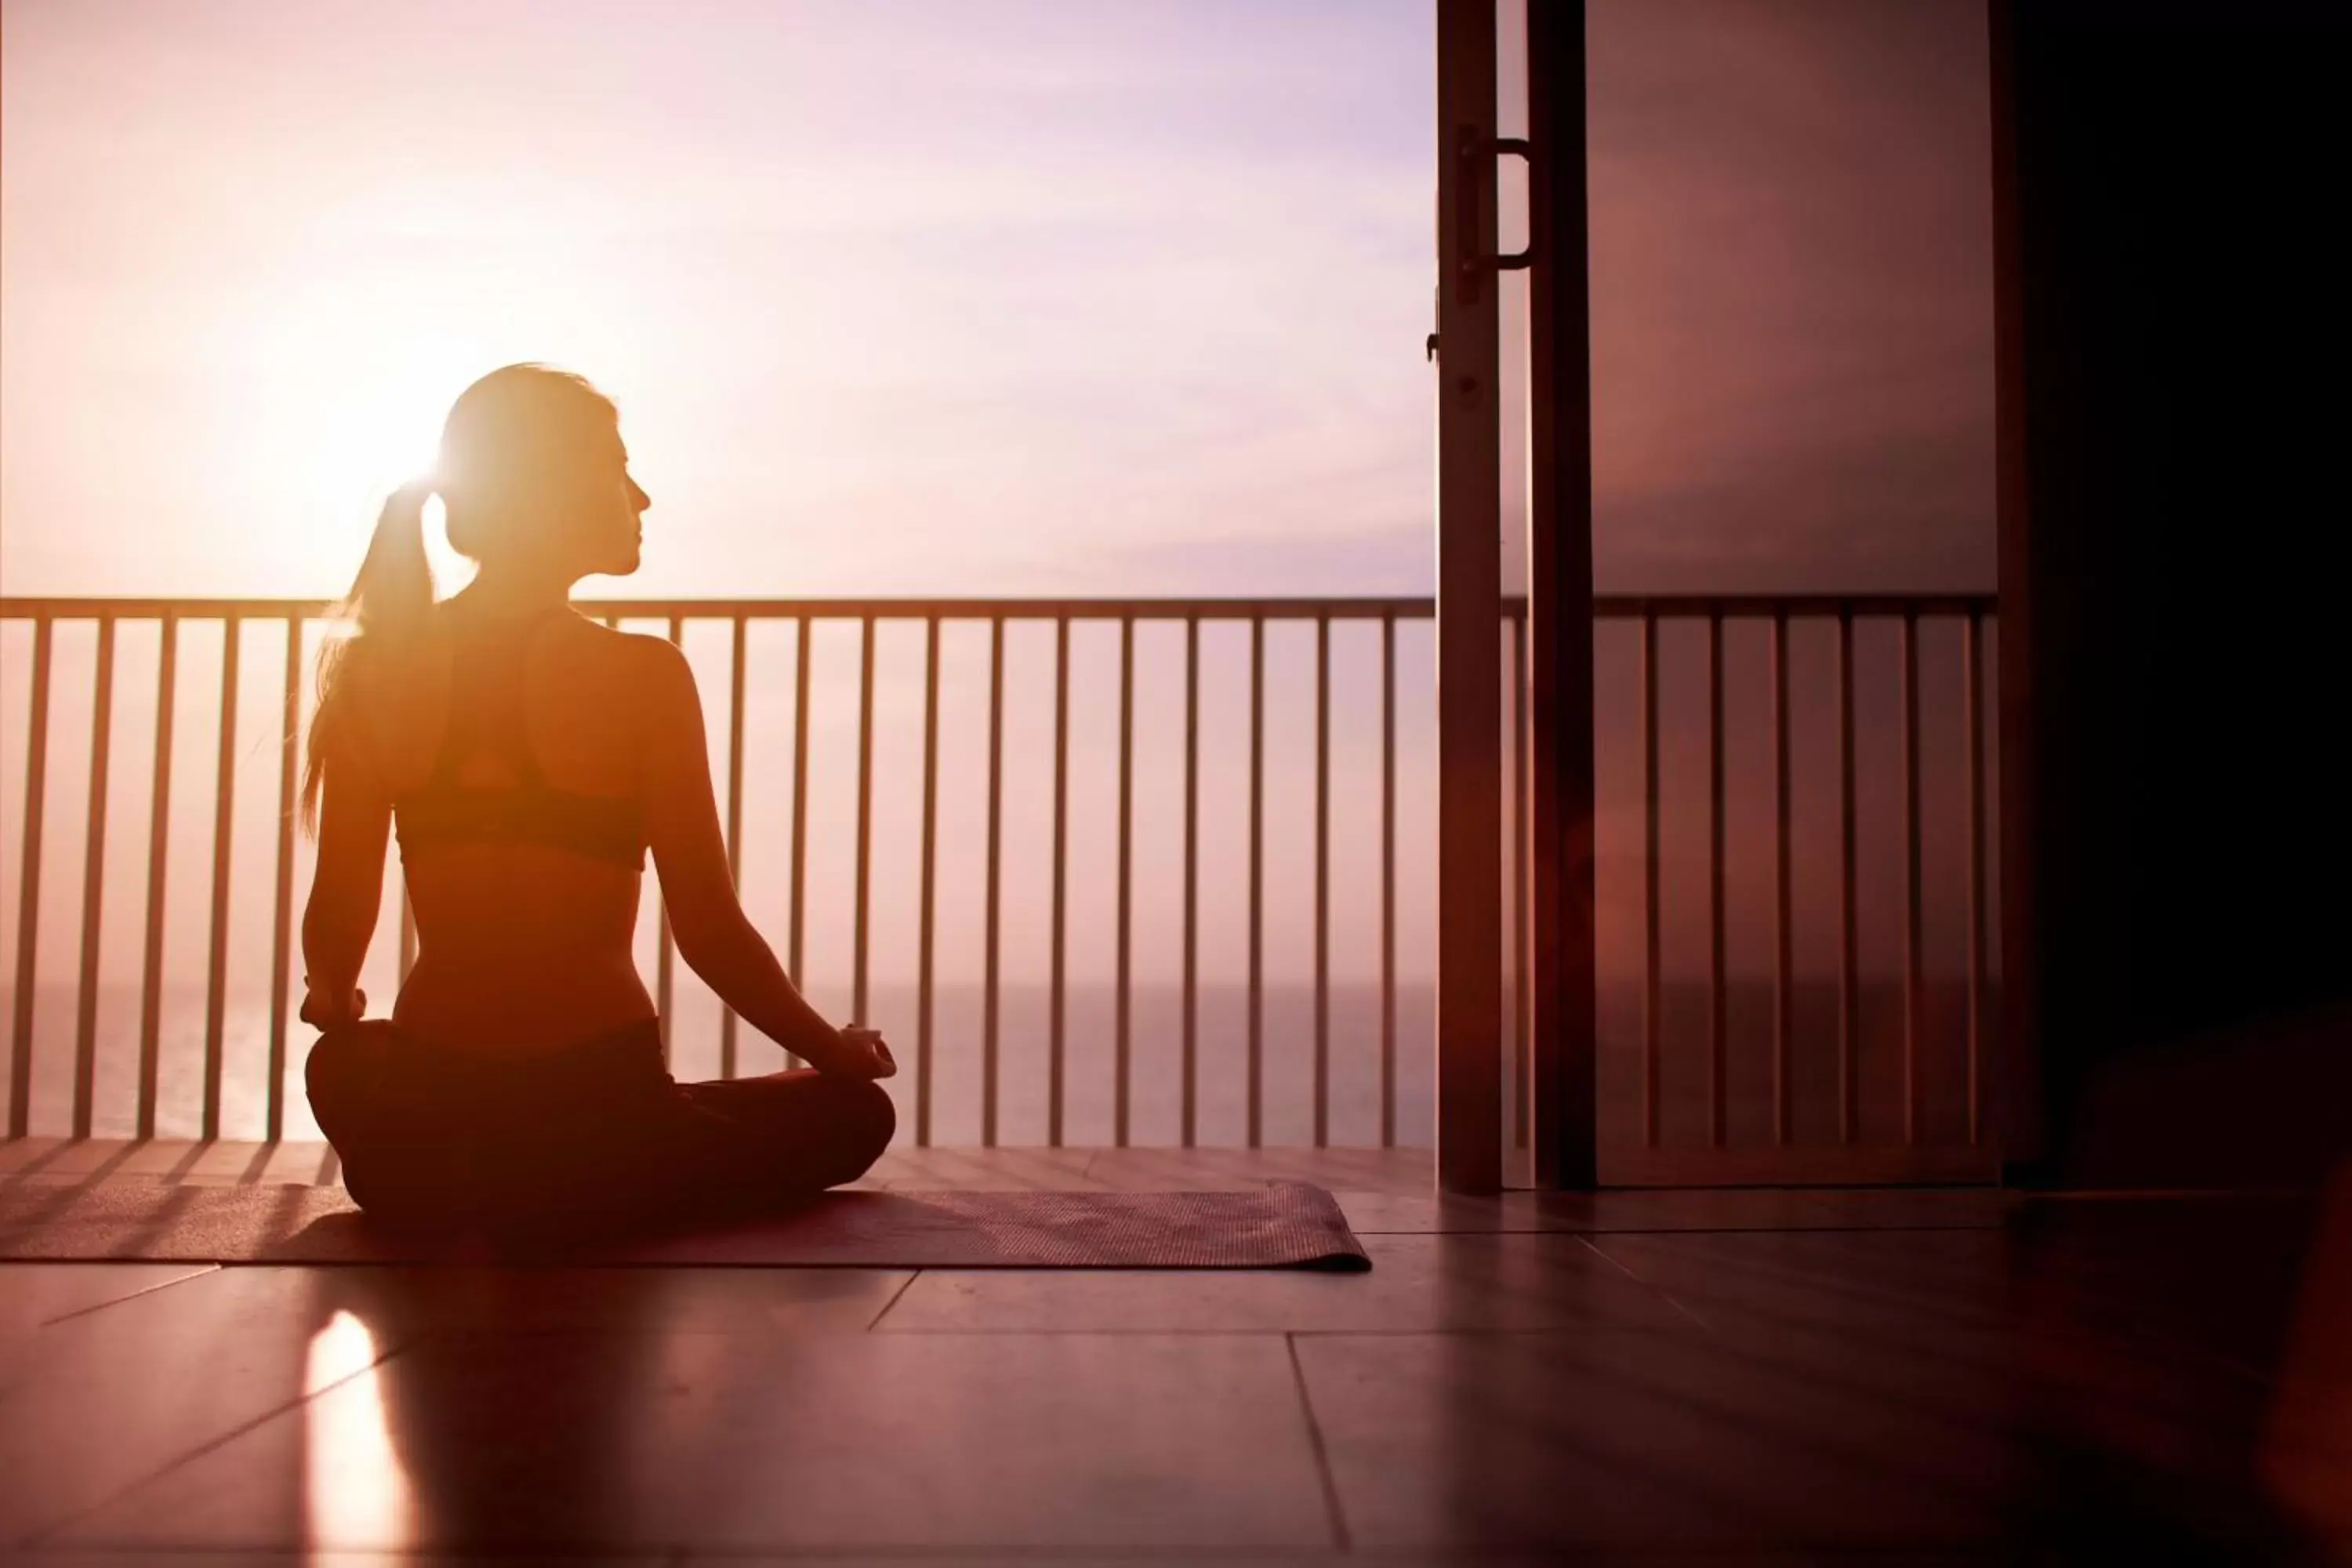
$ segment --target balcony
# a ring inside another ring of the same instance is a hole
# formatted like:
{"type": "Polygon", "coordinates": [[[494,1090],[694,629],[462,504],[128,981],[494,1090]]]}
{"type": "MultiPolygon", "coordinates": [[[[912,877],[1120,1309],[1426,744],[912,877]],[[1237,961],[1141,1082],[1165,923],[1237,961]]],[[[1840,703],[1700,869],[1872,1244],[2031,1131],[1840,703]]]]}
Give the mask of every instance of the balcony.
{"type": "MultiPolygon", "coordinates": [[[[1432,675],[1427,599],[605,601],[583,609],[682,644],[700,669],[730,855],[749,907],[821,1006],[884,1026],[901,1045],[901,1140],[909,1147],[1412,1147],[1428,1142],[1432,675]]],[[[1601,996],[1597,1081],[1604,1179],[1624,1184],[1985,1180],[1998,1146],[1987,1116],[1995,891],[1988,886],[1987,596],[1605,597],[1598,604],[1601,996]]],[[[292,928],[309,858],[289,810],[322,605],[309,601],[0,600],[0,846],[5,846],[9,1136],[280,1144],[316,1137],[298,1090],[292,928]]],[[[650,879],[640,953],[682,1076],[730,1076],[754,1059],[735,1019],[677,964],[650,879]]],[[[1528,974],[1516,963],[1507,988],[1508,1147],[1527,1148],[1528,974]]],[[[1514,716],[1506,843],[1514,930],[1526,910],[1526,740],[1514,716]]],[[[415,956],[415,931],[394,894],[367,981],[379,1004],[415,956]]],[[[1525,628],[1515,603],[1497,634],[1497,680],[1524,689],[1525,628]]]]}

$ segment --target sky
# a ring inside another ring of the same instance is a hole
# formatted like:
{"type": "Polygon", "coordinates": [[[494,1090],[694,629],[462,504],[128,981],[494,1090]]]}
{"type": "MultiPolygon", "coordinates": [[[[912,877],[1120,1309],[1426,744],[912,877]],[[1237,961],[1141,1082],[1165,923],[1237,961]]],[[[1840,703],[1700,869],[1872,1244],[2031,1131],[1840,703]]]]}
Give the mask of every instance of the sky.
{"type": "MultiPolygon", "coordinates": [[[[638,592],[1427,592],[1432,579],[1429,326],[1433,38],[1428,0],[796,4],[7,0],[0,27],[0,573],[10,591],[332,595],[347,584],[381,493],[424,464],[446,404],[475,374],[524,357],[582,370],[614,394],[655,510],[638,592]]],[[[1990,301],[1981,6],[1959,0],[1593,0],[1590,73],[1598,568],[1605,589],[1983,586],[1990,580],[1990,301]]]]}
{"type": "MultiPolygon", "coordinates": [[[[856,5],[702,0],[5,0],[0,6],[0,584],[9,595],[336,595],[350,583],[383,493],[425,466],[447,403],[478,374],[524,358],[581,370],[613,394],[651,511],[639,576],[584,590],[635,595],[1428,594],[1433,584],[1431,322],[1434,44],[1430,0],[874,0],[856,5]]],[[[1992,584],[1991,304],[1985,44],[1979,0],[1591,0],[1589,96],[1597,580],[1603,592],[1984,589],[1992,584]]],[[[1267,972],[1297,984],[1311,964],[1312,633],[1268,633],[1267,972]]],[[[1343,982],[1377,973],[1377,644],[1359,626],[1334,634],[1333,959],[1343,982]]],[[[1138,635],[1137,965],[1143,982],[1173,979],[1181,784],[1181,642],[1149,626],[1138,635]]],[[[1117,718],[1110,630],[1080,627],[1073,642],[1072,984],[1108,979],[1117,718]]],[[[884,629],[877,687],[874,963],[878,982],[912,974],[921,648],[908,626],[884,629]]],[[[856,638],[840,626],[819,636],[807,982],[835,1006],[846,977],[856,638]]],[[[1246,644],[1203,637],[1202,976],[1242,976],[1246,644]]],[[[1051,645],[1016,628],[1008,684],[1006,975],[1045,973],[1051,645]]],[[[985,639],[951,630],[942,694],[941,974],[976,980],[985,639]]],[[[233,1005],[265,986],[280,641],[247,630],[236,753],[233,1005]]],[[[201,984],[220,639],[192,626],[180,654],[166,980],[201,984]]],[[[58,633],[39,972],[72,977],[94,657],[87,626],[58,633]]],[[[1704,965],[1704,740],[1695,641],[1665,637],[1667,966],[1704,965]]],[[[136,976],[155,651],[151,626],[122,635],[101,970],[136,976]]],[[[1604,971],[1639,973],[1639,801],[1623,628],[1601,636],[1600,831],[1604,971]]],[[[745,899],[781,943],[791,654],[782,628],[753,637],[745,899]]],[[[1799,640],[1796,662],[1800,967],[1821,970],[1835,857],[1825,642],[1799,640]]],[[[1412,837],[1433,812],[1427,629],[1400,634],[1400,969],[1413,983],[1430,971],[1433,865],[1412,837]]],[[[1769,964],[1757,916],[1770,824],[1758,639],[1732,631],[1734,966],[1769,964]]],[[[1903,889],[1889,868],[1893,645],[1873,628],[1860,641],[1866,963],[1884,973],[1903,889]]],[[[1958,952],[1957,644],[1942,629],[1927,647],[1931,964],[1948,973],[1958,952]]],[[[0,883],[17,885],[28,632],[0,627],[0,883]]],[[[714,718],[725,689],[723,627],[688,634],[714,718]]],[[[1504,5],[1502,130],[1519,130],[1516,6],[1504,5]]],[[[1523,497],[1506,483],[1506,584],[1516,584],[1523,497]]],[[[1506,344],[1523,318],[1524,280],[1505,279],[1506,344]]],[[[14,952],[15,898],[0,900],[0,950],[14,952]]]]}

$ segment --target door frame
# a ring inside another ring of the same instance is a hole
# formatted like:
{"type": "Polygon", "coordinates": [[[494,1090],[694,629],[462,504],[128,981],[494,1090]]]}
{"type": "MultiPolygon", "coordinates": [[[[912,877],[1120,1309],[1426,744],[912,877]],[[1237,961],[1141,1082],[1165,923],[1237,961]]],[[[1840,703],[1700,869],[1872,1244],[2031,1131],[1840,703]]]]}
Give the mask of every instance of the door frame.
{"type": "Polygon", "coordinates": [[[1595,1182],[1591,500],[1585,146],[1585,8],[1581,0],[1528,0],[1528,138],[1509,142],[1497,137],[1496,0],[1437,0],[1436,407],[1438,453],[1435,596],[1438,735],[1436,1181],[1445,1192],[1493,1193],[1504,1180],[1504,792],[1509,785],[1497,660],[1502,631],[1499,276],[1505,268],[1528,268],[1528,677],[1521,701],[1528,808],[1524,928],[1511,934],[1529,980],[1529,1136],[1538,1186],[1588,1187],[1595,1182]],[[1529,162],[1529,249],[1515,256],[1498,255],[1497,159],[1516,153],[1529,162]]]}

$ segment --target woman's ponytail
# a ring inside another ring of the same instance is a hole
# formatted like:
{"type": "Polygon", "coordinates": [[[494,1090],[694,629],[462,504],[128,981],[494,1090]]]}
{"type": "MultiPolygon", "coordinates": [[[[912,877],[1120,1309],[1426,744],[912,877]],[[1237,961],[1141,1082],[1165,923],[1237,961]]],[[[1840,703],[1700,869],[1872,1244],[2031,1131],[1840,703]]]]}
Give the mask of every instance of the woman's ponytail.
{"type": "Polygon", "coordinates": [[[345,660],[364,648],[366,658],[397,652],[423,628],[434,601],[434,584],[424,538],[423,511],[435,486],[420,480],[394,490],[383,505],[366,556],[352,588],[333,614],[357,626],[356,636],[329,638],[320,649],[315,708],[308,736],[299,805],[303,827],[315,832],[326,735],[331,725],[340,721],[337,696],[345,660]]]}
{"type": "Polygon", "coordinates": [[[361,635],[383,635],[394,641],[419,627],[433,601],[433,582],[424,540],[423,511],[434,488],[429,482],[416,481],[394,491],[386,500],[375,527],[368,553],[341,609],[357,625],[361,635]]]}

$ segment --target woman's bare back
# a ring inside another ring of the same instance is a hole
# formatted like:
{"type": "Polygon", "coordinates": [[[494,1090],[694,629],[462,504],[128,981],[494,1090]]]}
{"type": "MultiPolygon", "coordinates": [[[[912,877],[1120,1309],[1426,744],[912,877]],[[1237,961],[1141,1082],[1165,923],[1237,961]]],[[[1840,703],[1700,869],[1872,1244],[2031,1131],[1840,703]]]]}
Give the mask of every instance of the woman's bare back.
{"type": "MultiPolygon", "coordinates": [[[[544,842],[490,840],[405,847],[404,872],[418,930],[417,960],[394,1005],[394,1020],[415,1034],[455,1046],[523,1054],[557,1049],[655,1016],[655,1005],[635,969],[631,945],[641,897],[642,869],[544,842]]],[[[508,644],[520,654],[520,731],[507,744],[524,748],[549,788],[586,800],[639,804],[645,788],[645,748],[659,728],[643,638],[613,631],[569,612],[541,617],[508,644]]],[[[387,801],[394,806],[428,786],[445,750],[459,683],[510,675],[467,668],[473,641],[460,637],[460,605],[441,606],[408,659],[352,682],[353,707],[387,801]]],[[[477,747],[455,756],[455,782],[468,788],[497,791],[518,783],[506,759],[477,747]]]]}

